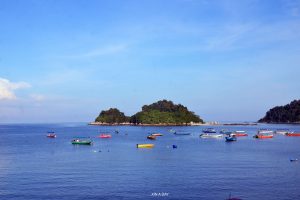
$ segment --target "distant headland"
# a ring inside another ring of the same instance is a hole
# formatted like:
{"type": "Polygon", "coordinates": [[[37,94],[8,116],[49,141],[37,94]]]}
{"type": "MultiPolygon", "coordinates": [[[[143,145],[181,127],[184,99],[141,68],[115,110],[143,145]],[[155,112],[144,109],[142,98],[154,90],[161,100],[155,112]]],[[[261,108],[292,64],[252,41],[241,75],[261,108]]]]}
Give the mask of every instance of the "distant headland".
{"type": "Polygon", "coordinates": [[[290,103],[286,105],[282,106],[277,106],[271,109],[267,112],[265,116],[258,121],[260,123],[300,123],[300,100],[295,100],[290,103]]]}
{"type": "Polygon", "coordinates": [[[109,108],[111,109],[101,111],[99,115],[95,120],[96,121],[89,124],[91,125],[127,125],[150,126],[184,126],[201,125],[205,122],[197,115],[193,112],[188,110],[188,108],[180,104],[175,104],[171,101],[165,100],[161,100],[149,105],[142,106],[142,110],[131,116],[127,116],[122,112],[121,112],[116,108],[109,108]]]}

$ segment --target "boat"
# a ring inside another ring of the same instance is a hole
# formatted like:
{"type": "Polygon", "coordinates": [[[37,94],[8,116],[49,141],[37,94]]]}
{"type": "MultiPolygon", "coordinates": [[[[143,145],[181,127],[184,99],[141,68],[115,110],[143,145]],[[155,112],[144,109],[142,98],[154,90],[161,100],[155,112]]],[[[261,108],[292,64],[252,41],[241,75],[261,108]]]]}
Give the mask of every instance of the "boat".
{"type": "Polygon", "coordinates": [[[91,140],[87,138],[88,139],[81,138],[83,139],[75,138],[77,139],[73,139],[71,142],[72,144],[77,145],[91,145],[92,143],[92,141],[91,140]]]}
{"type": "Polygon", "coordinates": [[[237,139],[236,135],[233,134],[225,137],[225,141],[228,142],[237,141],[237,139]]]}
{"type": "Polygon", "coordinates": [[[297,162],[299,160],[296,158],[292,158],[294,159],[290,159],[290,162],[297,162]]]}
{"type": "Polygon", "coordinates": [[[157,133],[153,133],[150,135],[155,136],[163,136],[163,134],[157,133]]]}
{"type": "Polygon", "coordinates": [[[259,133],[255,135],[254,138],[263,139],[273,138],[273,134],[271,133],[265,133],[261,134],[263,133],[259,133]]]}
{"type": "Polygon", "coordinates": [[[219,132],[222,134],[230,134],[231,132],[225,129],[223,129],[219,132]]]}
{"type": "Polygon", "coordinates": [[[49,138],[56,138],[56,134],[53,132],[46,132],[49,134],[45,135],[49,138]]]}
{"type": "Polygon", "coordinates": [[[238,137],[243,136],[248,136],[248,134],[244,131],[235,131],[231,134],[233,134],[238,137]]]}
{"type": "Polygon", "coordinates": [[[258,134],[273,134],[274,132],[274,131],[266,129],[260,129],[258,132],[258,134]]]}
{"type": "Polygon", "coordinates": [[[286,136],[300,136],[300,133],[288,132],[287,134],[286,132],[286,136]]]}
{"type": "Polygon", "coordinates": [[[223,137],[223,134],[212,134],[204,133],[199,135],[201,136],[199,137],[204,138],[219,138],[223,137]]]}
{"type": "Polygon", "coordinates": [[[150,135],[146,137],[148,138],[146,139],[155,140],[156,138],[156,136],[152,135],[150,135]]]}
{"type": "Polygon", "coordinates": [[[205,128],[207,129],[203,129],[202,132],[205,133],[216,133],[216,130],[212,128],[205,128]]]}
{"type": "Polygon", "coordinates": [[[277,134],[281,134],[284,135],[290,132],[289,129],[278,129],[274,132],[277,134]]]}
{"type": "Polygon", "coordinates": [[[101,134],[97,137],[102,138],[110,138],[113,137],[109,134],[101,134]]]}
{"type": "Polygon", "coordinates": [[[191,135],[191,133],[187,132],[174,132],[175,135],[191,135]]]}
{"type": "Polygon", "coordinates": [[[154,144],[137,144],[136,147],[139,148],[153,148],[154,146],[154,144]]]}

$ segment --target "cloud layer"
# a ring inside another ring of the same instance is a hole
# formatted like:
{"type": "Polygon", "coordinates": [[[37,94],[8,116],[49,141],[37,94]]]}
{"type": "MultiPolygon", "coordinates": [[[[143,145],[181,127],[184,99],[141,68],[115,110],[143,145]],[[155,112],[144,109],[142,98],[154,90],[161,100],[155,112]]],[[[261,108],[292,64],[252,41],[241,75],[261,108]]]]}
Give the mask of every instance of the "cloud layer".
{"type": "Polygon", "coordinates": [[[12,82],[6,79],[2,78],[0,78],[0,100],[13,100],[17,98],[14,91],[20,89],[28,88],[32,86],[28,83],[24,82],[12,82]]]}

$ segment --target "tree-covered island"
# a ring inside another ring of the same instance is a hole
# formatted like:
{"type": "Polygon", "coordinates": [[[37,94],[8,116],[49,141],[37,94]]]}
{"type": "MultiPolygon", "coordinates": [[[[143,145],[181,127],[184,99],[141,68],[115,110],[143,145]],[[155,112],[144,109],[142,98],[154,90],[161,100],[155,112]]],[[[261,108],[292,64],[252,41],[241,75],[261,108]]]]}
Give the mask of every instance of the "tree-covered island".
{"type": "Polygon", "coordinates": [[[290,103],[286,105],[282,106],[277,106],[269,110],[264,117],[259,120],[258,122],[263,123],[300,123],[300,100],[295,100],[290,103]]]}
{"type": "Polygon", "coordinates": [[[143,106],[141,111],[137,113],[130,117],[126,116],[116,108],[111,108],[106,111],[102,111],[96,119],[94,124],[113,125],[121,124],[140,125],[156,125],[160,126],[169,125],[179,125],[177,126],[186,125],[201,124],[205,122],[198,116],[194,112],[190,111],[184,106],[180,104],[174,104],[172,101],[162,100],[152,104],[143,106]]]}

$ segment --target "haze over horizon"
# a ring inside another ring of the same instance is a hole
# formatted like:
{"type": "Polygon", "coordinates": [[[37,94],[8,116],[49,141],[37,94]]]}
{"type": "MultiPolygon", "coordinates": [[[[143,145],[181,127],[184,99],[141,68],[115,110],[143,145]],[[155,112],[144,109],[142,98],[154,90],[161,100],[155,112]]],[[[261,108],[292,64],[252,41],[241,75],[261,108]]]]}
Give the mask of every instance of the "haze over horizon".
{"type": "Polygon", "coordinates": [[[181,103],[206,121],[255,121],[264,116],[266,111],[274,106],[287,104],[295,99],[300,99],[300,1],[286,0],[270,0],[262,1],[252,0],[238,1],[216,0],[167,0],[163,1],[153,0],[116,0],[108,1],[88,0],[50,0],[44,1],[28,0],[24,1],[10,0],[1,0],[0,8],[0,123],[15,122],[46,122],[93,121],[101,110],[116,107],[127,115],[131,115],[141,110],[142,106],[164,99],[171,100],[176,104],[181,103]]]}

